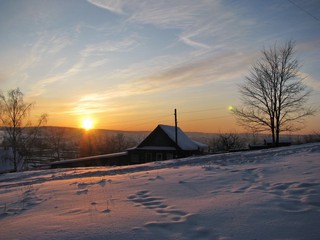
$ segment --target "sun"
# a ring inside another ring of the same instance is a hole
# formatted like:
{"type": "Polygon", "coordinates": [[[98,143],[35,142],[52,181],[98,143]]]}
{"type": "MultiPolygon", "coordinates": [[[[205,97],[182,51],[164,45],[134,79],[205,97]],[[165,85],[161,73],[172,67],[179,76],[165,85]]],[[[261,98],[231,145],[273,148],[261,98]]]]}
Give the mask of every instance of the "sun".
{"type": "Polygon", "coordinates": [[[82,128],[86,129],[84,130],[89,130],[93,128],[94,126],[94,121],[90,118],[86,118],[82,120],[82,128]]]}

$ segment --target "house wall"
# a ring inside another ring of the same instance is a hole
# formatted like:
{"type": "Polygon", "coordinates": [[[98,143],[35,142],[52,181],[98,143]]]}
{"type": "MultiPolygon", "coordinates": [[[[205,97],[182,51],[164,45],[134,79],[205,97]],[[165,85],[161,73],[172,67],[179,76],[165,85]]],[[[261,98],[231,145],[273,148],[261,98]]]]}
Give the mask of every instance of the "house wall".
{"type": "Polygon", "coordinates": [[[145,163],[149,162],[166,160],[173,159],[175,156],[175,151],[171,151],[155,150],[145,150],[133,149],[135,150],[131,150],[128,152],[129,154],[130,163],[145,163]]]}
{"type": "Polygon", "coordinates": [[[131,164],[142,163],[152,162],[154,161],[171,160],[169,159],[188,157],[194,155],[198,155],[201,153],[198,151],[186,151],[162,150],[148,150],[136,148],[136,149],[129,150],[128,153],[129,159],[131,164]]]}
{"type": "Polygon", "coordinates": [[[119,166],[128,165],[129,163],[129,159],[127,153],[122,153],[124,154],[113,155],[115,154],[110,154],[102,157],[100,156],[95,156],[77,159],[64,161],[60,161],[52,163],[49,164],[51,168],[59,168],[80,167],[101,166],[119,166]]]}

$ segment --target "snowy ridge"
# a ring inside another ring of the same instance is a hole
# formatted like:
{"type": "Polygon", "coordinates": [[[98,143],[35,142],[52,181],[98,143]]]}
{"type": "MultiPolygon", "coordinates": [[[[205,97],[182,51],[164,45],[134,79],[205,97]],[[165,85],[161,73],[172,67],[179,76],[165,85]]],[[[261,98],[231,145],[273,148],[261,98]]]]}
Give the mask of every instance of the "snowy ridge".
{"type": "Polygon", "coordinates": [[[197,165],[201,166],[210,165],[215,165],[224,166],[238,164],[252,163],[265,162],[273,160],[273,161],[282,156],[291,155],[300,152],[320,152],[320,144],[316,143],[311,144],[297,145],[288,147],[258,150],[254,151],[240,152],[226,153],[203,156],[192,157],[161,161],[129,166],[101,167],[86,167],[80,168],[54,169],[38,171],[37,170],[17,173],[8,173],[0,175],[0,187],[6,187],[12,182],[17,185],[27,185],[35,181],[38,183],[44,181],[63,180],[75,178],[98,177],[109,175],[115,175],[154,170],[168,168],[173,168],[191,165],[197,165]],[[26,182],[29,178],[31,182],[26,182]]]}

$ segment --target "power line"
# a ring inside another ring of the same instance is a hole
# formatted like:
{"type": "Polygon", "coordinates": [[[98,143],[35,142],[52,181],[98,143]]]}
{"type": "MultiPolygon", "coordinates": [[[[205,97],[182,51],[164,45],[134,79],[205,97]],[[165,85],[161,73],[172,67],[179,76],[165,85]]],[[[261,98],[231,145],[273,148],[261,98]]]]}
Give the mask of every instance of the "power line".
{"type": "Polygon", "coordinates": [[[218,117],[204,118],[199,119],[195,119],[187,120],[179,121],[181,124],[181,122],[185,122],[200,121],[209,120],[218,119],[229,118],[233,116],[220,116],[218,117]]]}
{"type": "MultiPolygon", "coordinates": [[[[160,115],[152,117],[147,118],[143,118],[131,120],[117,121],[118,122],[108,123],[109,127],[113,125],[121,125],[121,130],[126,130],[153,123],[155,120],[159,123],[163,123],[168,122],[169,118],[172,118],[172,122],[174,122],[174,114],[163,114],[165,115],[160,115]]],[[[179,113],[186,114],[190,114],[204,112],[212,111],[217,110],[222,110],[226,108],[220,107],[216,107],[214,108],[210,108],[198,110],[190,111],[183,111],[179,113]]],[[[228,118],[231,116],[220,116],[218,117],[210,117],[197,119],[183,120],[178,122],[180,122],[201,121],[215,119],[224,118],[228,118]]]]}
{"type": "Polygon", "coordinates": [[[287,1],[289,2],[299,9],[304,12],[310,16],[314,19],[320,22],[320,19],[315,16],[303,8],[292,1],[290,0],[287,1]]]}
{"type": "Polygon", "coordinates": [[[167,117],[171,117],[172,115],[173,114],[168,115],[168,114],[164,115],[161,115],[155,116],[148,118],[143,118],[131,120],[119,121],[112,123],[110,123],[110,125],[114,124],[118,125],[119,124],[131,124],[129,123],[144,121],[144,122],[147,121],[158,120],[156,119],[167,117]]]}
{"type": "Polygon", "coordinates": [[[179,113],[185,114],[186,113],[195,113],[204,112],[216,110],[221,110],[225,108],[217,107],[216,108],[212,108],[200,110],[191,111],[183,112],[183,111],[179,113]]]}
{"type": "MultiPolygon", "coordinates": [[[[139,122],[138,123],[133,125],[137,126],[135,125],[142,125],[152,121],[155,120],[168,119],[166,118],[172,117],[175,115],[173,114],[162,114],[164,115],[159,115],[147,118],[143,118],[131,120],[119,121],[111,123],[110,124],[110,125],[127,124],[131,124],[135,122],[139,122]],[[140,122],[142,123],[139,123],[140,122]]],[[[186,111],[178,112],[181,114],[197,113],[210,111],[217,110],[221,110],[225,109],[221,107],[216,107],[214,108],[210,108],[199,110],[190,111],[186,111]]]]}

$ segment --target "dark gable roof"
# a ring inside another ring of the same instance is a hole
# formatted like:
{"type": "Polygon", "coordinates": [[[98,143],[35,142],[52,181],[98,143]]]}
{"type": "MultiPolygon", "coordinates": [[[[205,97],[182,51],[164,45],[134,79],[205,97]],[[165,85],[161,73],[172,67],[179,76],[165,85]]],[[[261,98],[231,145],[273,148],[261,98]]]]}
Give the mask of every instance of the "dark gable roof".
{"type": "MultiPolygon", "coordinates": [[[[192,140],[179,128],[177,128],[178,142],[178,147],[182,150],[190,151],[197,150],[204,148],[206,146],[205,144],[201,144],[192,140]]],[[[175,145],[175,128],[176,127],[172,126],[165,125],[159,124],[156,129],[154,129],[152,133],[150,133],[148,137],[141,143],[139,144],[138,148],[145,148],[146,146],[147,139],[155,132],[161,130],[175,145]]]]}

